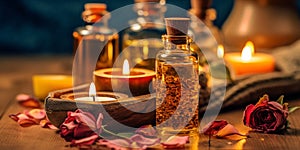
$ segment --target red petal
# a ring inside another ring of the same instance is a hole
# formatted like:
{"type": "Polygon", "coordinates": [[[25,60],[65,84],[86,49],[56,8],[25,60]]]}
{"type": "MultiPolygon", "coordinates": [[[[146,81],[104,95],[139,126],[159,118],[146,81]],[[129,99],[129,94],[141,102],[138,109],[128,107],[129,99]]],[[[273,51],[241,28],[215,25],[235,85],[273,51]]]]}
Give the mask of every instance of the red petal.
{"type": "Polygon", "coordinates": [[[58,128],[51,124],[51,122],[45,119],[43,120],[41,120],[40,123],[41,127],[43,128],[56,129],[54,130],[58,129],[58,128]]]}
{"type": "Polygon", "coordinates": [[[172,136],[166,140],[166,142],[161,143],[164,147],[164,148],[168,149],[169,148],[183,148],[185,144],[189,142],[189,137],[187,136],[172,136]]]}
{"type": "Polygon", "coordinates": [[[254,111],[255,107],[255,106],[251,104],[247,106],[243,114],[243,121],[244,125],[249,126],[250,122],[250,117],[252,112],[254,111]]]}
{"type": "Polygon", "coordinates": [[[16,100],[20,103],[19,104],[25,107],[34,108],[39,108],[41,107],[39,101],[33,97],[30,96],[26,94],[19,94],[16,96],[16,100]]]}
{"type": "Polygon", "coordinates": [[[216,120],[218,121],[213,121],[206,125],[203,129],[204,134],[207,135],[213,135],[215,134],[220,130],[225,127],[228,123],[226,120],[216,120]]]}
{"type": "Polygon", "coordinates": [[[145,125],[141,127],[136,130],[135,133],[140,134],[145,136],[149,136],[152,137],[156,136],[157,132],[156,134],[156,130],[151,126],[153,125],[145,125]]]}
{"type": "Polygon", "coordinates": [[[15,121],[18,121],[19,119],[18,115],[22,114],[20,113],[16,113],[18,114],[10,114],[9,117],[15,121]]]}
{"type": "Polygon", "coordinates": [[[95,134],[96,135],[94,135],[84,138],[77,140],[72,140],[71,143],[72,146],[85,145],[92,145],[96,140],[99,136],[95,134]]]}
{"type": "Polygon", "coordinates": [[[161,141],[160,140],[159,138],[147,138],[139,134],[135,134],[137,135],[133,135],[130,139],[132,142],[136,142],[138,146],[142,148],[146,148],[148,146],[152,146],[157,144],[161,141]]]}
{"type": "Polygon", "coordinates": [[[27,127],[38,124],[33,120],[31,119],[21,119],[19,120],[18,121],[19,125],[23,127],[27,127]]]}
{"type": "Polygon", "coordinates": [[[98,142],[99,145],[103,145],[106,146],[111,149],[120,150],[127,150],[128,146],[129,148],[131,143],[128,141],[124,139],[107,140],[102,139],[101,138],[98,142]]]}
{"type": "Polygon", "coordinates": [[[46,113],[44,109],[33,109],[31,110],[27,113],[25,114],[27,115],[35,119],[36,119],[40,120],[45,118],[46,117],[46,113]]]}

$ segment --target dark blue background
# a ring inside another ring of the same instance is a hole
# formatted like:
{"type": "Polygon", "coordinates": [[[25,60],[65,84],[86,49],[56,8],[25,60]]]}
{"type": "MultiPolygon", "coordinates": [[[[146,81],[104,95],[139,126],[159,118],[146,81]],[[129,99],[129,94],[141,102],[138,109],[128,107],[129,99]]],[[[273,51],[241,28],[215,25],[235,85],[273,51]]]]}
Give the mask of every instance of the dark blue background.
{"type": "MultiPolygon", "coordinates": [[[[0,53],[2,54],[71,54],[73,41],[72,38],[72,33],[75,28],[84,24],[81,18],[81,14],[83,9],[83,5],[88,2],[102,2],[106,3],[108,7],[108,11],[111,11],[123,6],[134,3],[133,1],[115,0],[41,0],[9,0],[0,2],[0,17],[1,21],[0,30],[0,53]]],[[[213,0],[213,7],[217,9],[218,13],[218,19],[214,22],[217,26],[221,27],[224,21],[228,15],[233,5],[233,0],[213,0]]],[[[168,0],[166,3],[175,5],[187,10],[190,9],[190,0],[168,0]]]]}

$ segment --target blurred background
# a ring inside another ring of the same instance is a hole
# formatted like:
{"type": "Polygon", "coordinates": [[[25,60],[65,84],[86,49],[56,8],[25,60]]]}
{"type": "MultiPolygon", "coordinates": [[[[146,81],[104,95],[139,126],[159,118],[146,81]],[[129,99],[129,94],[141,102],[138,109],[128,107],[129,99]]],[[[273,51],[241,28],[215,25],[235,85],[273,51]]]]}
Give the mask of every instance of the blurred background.
{"type": "MultiPolygon", "coordinates": [[[[10,1],[0,1],[0,17],[2,21],[0,28],[0,54],[3,55],[48,54],[72,54],[72,48],[73,44],[72,33],[76,27],[84,25],[81,16],[85,3],[98,2],[107,3],[107,11],[112,11],[118,8],[134,3],[134,0],[129,1],[119,0],[51,0],[19,0],[17,1],[14,0],[10,1]]],[[[212,5],[217,11],[217,18],[214,22],[215,25],[220,28],[223,24],[232,9],[235,0],[213,0],[212,5]]],[[[167,0],[168,5],[169,4],[175,5],[184,9],[189,10],[191,6],[189,0],[167,0]]]]}

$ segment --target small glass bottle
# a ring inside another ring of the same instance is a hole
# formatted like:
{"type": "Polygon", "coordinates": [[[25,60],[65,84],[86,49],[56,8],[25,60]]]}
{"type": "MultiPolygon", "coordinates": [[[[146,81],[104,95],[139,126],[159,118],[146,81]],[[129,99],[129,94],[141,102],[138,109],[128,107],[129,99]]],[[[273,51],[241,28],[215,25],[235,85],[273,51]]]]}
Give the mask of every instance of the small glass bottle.
{"type": "Polygon", "coordinates": [[[189,18],[166,18],[167,32],[169,34],[161,36],[164,44],[164,50],[160,51],[159,52],[156,57],[156,77],[155,81],[156,95],[156,127],[162,139],[171,135],[180,134],[187,135],[198,134],[199,127],[198,110],[199,85],[198,72],[198,58],[192,55],[190,48],[191,38],[185,34],[181,33],[187,33],[189,18]],[[185,32],[177,32],[181,27],[180,26],[185,26],[182,31],[187,31],[185,32]],[[179,26],[177,29],[176,26],[179,26]]]}
{"type": "Polygon", "coordinates": [[[110,18],[109,14],[106,10],[106,5],[101,3],[88,3],[84,5],[85,9],[82,14],[82,18],[85,22],[85,26],[76,28],[73,33],[74,43],[73,48],[74,54],[77,53],[77,56],[75,56],[76,64],[75,72],[77,76],[77,80],[75,81],[77,84],[84,83],[90,83],[93,78],[93,71],[99,69],[104,68],[108,68],[113,66],[114,62],[119,54],[118,42],[119,38],[117,31],[113,29],[108,26],[108,19],[110,18]]]}
{"type": "Polygon", "coordinates": [[[136,19],[129,21],[130,27],[126,29],[123,33],[122,40],[122,54],[124,58],[131,60],[132,66],[150,69],[154,71],[155,69],[155,57],[158,51],[159,50],[163,49],[163,45],[161,39],[161,35],[165,33],[165,27],[163,23],[164,14],[166,10],[165,4],[165,0],[135,0],[134,10],[138,15],[136,19]]]}

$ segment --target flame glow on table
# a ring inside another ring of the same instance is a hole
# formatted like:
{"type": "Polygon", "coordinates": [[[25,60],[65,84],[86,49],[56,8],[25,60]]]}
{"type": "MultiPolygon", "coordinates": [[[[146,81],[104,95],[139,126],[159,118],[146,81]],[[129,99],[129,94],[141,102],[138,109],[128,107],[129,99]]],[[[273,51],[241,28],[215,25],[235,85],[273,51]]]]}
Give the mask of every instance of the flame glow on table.
{"type": "Polygon", "coordinates": [[[232,71],[238,76],[238,75],[255,74],[273,72],[275,67],[275,63],[274,59],[271,55],[263,53],[255,53],[254,48],[254,46],[252,42],[247,42],[244,48],[243,49],[242,53],[227,53],[224,58],[227,64],[232,71]]]}

